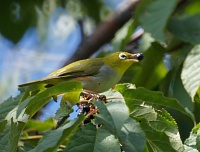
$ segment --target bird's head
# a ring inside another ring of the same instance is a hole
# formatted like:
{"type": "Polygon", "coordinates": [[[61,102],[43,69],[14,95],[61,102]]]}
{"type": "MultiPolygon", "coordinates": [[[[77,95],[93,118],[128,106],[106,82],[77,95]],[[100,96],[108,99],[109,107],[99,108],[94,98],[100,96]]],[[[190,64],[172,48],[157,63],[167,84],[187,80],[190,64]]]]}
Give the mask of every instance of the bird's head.
{"type": "Polygon", "coordinates": [[[140,53],[133,54],[126,52],[117,52],[112,54],[111,54],[103,58],[104,62],[112,68],[118,72],[122,74],[134,63],[136,63],[142,60],[143,59],[143,55],[140,53]]]}

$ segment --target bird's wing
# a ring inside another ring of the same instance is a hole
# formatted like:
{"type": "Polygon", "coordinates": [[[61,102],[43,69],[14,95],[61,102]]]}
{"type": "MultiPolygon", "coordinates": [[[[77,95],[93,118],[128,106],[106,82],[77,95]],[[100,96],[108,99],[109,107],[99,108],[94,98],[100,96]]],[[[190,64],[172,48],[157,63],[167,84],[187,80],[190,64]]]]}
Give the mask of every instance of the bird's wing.
{"type": "Polygon", "coordinates": [[[72,78],[82,77],[87,76],[96,75],[101,67],[104,65],[103,61],[99,58],[92,58],[94,59],[82,60],[78,61],[68,65],[60,69],[55,71],[47,76],[48,77],[43,78],[43,80],[52,79],[67,78],[71,79],[72,78]]]}
{"type": "Polygon", "coordinates": [[[74,62],[64,67],[53,72],[46,77],[45,77],[41,79],[32,81],[18,85],[20,87],[26,86],[28,85],[41,83],[53,85],[54,84],[56,84],[66,80],[70,80],[71,79],[80,77],[96,75],[101,67],[104,65],[103,61],[99,58],[92,58],[94,59],[83,60],[79,60],[81,61],[74,62]]]}

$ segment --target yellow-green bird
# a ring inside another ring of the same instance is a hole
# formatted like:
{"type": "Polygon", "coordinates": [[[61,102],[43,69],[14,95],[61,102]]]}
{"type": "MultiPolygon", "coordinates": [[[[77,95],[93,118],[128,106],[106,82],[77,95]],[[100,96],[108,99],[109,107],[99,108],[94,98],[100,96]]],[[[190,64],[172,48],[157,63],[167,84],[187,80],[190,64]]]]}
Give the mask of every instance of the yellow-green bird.
{"type": "Polygon", "coordinates": [[[83,89],[92,91],[93,92],[100,93],[106,91],[113,86],[118,83],[125,72],[132,64],[140,61],[143,59],[143,55],[141,53],[133,54],[126,52],[117,52],[102,58],[94,58],[76,61],[64,67],[53,72],[46,77],[45,77],[41,79],[21,84],[18,86],[21,87],[26,86],[34,84],[46,84],[46,87],[54,85],[64,81],[68,81],[72,80],[79,81],[82,83],[83,89]]]}

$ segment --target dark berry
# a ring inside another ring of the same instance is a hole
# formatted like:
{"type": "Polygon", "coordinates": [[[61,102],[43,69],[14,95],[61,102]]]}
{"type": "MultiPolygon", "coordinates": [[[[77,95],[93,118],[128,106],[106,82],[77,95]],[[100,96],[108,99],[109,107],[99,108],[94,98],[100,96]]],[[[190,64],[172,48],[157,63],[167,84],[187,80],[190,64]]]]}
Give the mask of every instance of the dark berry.
{"type": "Polygon", "coordinates": [[[92,121],[88,118],[87,117],[84,121],[84,124],[90,123],[92,121]]]}
{"type": "Polygon", "coordinates": [[[138,53],[137,56],[138,61],[139,60],[143,60],[144,57],[142,53],[138,53]]]}
{"type": "Polygon", "coordinates": [[[94,119],[94,116],[92,115],[91,114],[89,118],[91,119],[94,119]]]}
{"type": "Polygon", "coordinates": [[[87,113],[90,111],[90,106],[88,105],[84,105],[83,107],[83,111],[87,113]]]}

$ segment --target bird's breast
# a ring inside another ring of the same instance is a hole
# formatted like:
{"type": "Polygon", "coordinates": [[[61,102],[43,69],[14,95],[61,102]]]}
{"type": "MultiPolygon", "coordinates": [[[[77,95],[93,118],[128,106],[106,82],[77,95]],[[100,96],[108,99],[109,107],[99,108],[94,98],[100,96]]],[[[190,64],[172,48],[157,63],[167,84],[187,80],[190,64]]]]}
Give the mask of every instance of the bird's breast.
{"type": "Polygon", "coordinates": [[[110,88],[111,88],[116,84],[118,83],[122,76],[119,74],[117,74],[117,72],[108,66],[107,65],[103,65],[105,66],[102,66],[97,74],[93,76],[88,76],[80,78],[78,78],[78,81],[81,81],[84,89],[99,93],[106,91],[110,88]]]}

